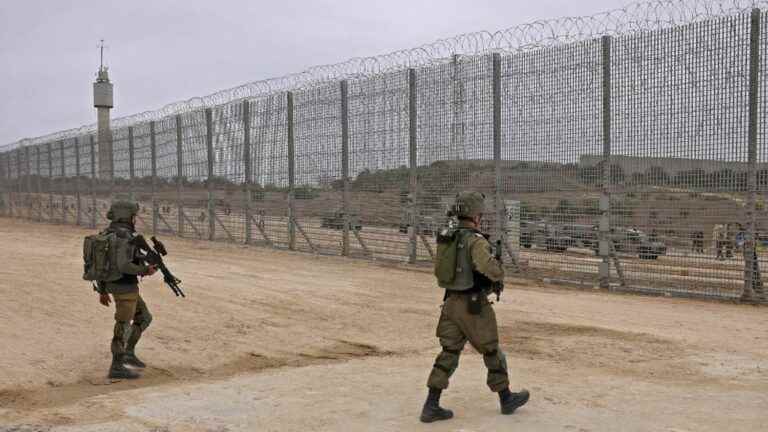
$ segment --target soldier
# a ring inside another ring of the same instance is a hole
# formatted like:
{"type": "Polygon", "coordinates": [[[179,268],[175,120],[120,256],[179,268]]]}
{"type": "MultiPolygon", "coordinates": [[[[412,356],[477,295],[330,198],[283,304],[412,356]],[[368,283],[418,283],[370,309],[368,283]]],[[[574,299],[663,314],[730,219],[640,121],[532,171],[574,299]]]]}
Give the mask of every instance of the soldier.
{"type": "Polygon", "coordinates": [[[116,251],[117,270],[122,274],[121,278],[113,282],[100,282],[95,286],[99,296],[99,302],[107,308],[110,304],[110,293],[116,306],[114,333],[111,343],[112,361],[108,374],[109,379],[134,379],[139,377],[138,373],[125,367],[127,365],[137,368],[147,367],[135,354],[135,348],[143,333],[151,323],[152,316],[139,293],[138,276],[151,276],[157,271],[156,267],[146,265],[139,259],[137,250],[130,241],[136,236],[135,226],[136,217],[139,212],[139,204],[129,201],[117,200],[111,206],[106,216],[111,222],[106,231],[117,234],[116,251]]]}
{"type": "Polygon", "coordinates": [[[429,392],[420,417],[421,421],[426,423],[453,418],[453,412],[439,406],[441,391],[448,387],[450,377],[457,368],[460,354],[467,341],[482,355],[488,371],[487,384],[491,390],[499,394],[502,414],[511,414],[529,400],[529,393],[526,389],[516,394],[509,390],[508,370],[505,356],[500,349],[498,331],[494,310],[487,298],[492,281],[503,281],[504,272],[501,263],[491,254],[491,247],[485,236],[478,231],[484,210],[484,196],[477,192],[464,192],[457,196],[454,211],[459,220],[458,227],[445,229],[439,234],[438,256],[435,265],[435,272],[440,287],[446,290],[436,333],[443,350],[437,357],[427,382],[429,392]]]}

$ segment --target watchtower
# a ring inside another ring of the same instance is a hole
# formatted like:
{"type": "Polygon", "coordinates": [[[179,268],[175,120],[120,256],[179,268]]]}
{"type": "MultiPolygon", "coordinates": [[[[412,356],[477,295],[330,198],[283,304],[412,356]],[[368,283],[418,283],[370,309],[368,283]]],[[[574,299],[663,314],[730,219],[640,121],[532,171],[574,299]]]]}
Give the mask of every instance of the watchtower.
{"type": "Polygon", "coordinates": [[[102,39],[100,47],[100,66],[97,74],[97,78],[93,85],[94,102],[94,106],[97,110],[97,136],[99,159],[99,178],[106,179],[111,179],[114,172],[113,160],[112,137],[110,126],[110,111],[113,107],[113,86],[109,79],[108,72],[108,68],[104,66],[103,57],[104,45],[102,39]]]}

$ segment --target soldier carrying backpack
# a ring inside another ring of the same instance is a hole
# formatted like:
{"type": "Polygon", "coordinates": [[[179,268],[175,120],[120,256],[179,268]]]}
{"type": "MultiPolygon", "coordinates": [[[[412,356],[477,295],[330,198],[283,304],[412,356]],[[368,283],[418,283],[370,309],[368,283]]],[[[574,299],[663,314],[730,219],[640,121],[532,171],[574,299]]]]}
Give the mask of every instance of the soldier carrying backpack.
{"type": "Polygon", "coordinates": [[[504,271],[498,255],[491,254],[491,246],[486,237],[479,230],[482,220],[485,196],[478,192],[464,192],[457,195],[453,213],[458,219],[458,225],[441,230],[437,237],[438,244],[434,270],[439,287],[445,290],[441,314],[437,326],[436,334],[442,348],[435,361],[427,382],[428,396],[419,419],[426,423],[453,418],[452,411],[441,407],[439,403],[441,394],[448,386],[450,378],[458,366],[460,354],[468,341],[482,355],[487,369],[487,384],[491,391],[498,393],[501,413],[506,415],[514,413],[516,409],[526,404],[530,396],[528,391],[511,392],[506,358],[499,344],[499,336],[495,313],[487,297],[494,289],[494,283],[503,282],[504,271]]]}
{"type": "Polygon", "coordinates": [[[94,282],[94,290],[98,292],[100,304],[108,307],[113,299],[116,307],[114,332],[111,343],[112,361],[108,374],[110,379],[134,379],[139,377],[138,373],[125,367],[125,364],[139,369],[146,366],[135,354],[135,348],[143,333],[152,321],[152,316],[139,293],[138,276],[152,276],[157,270],[156,266],[145,264],[140,258],[139,252],[132,241],[137,235],[135,228],[136,216],[139,211],[139,204],[125,200],[118,200],[113,202],[107,214],[110,224],[105,230],[97,234],[86,237],[84,241],[84,279],[94,282]]]}

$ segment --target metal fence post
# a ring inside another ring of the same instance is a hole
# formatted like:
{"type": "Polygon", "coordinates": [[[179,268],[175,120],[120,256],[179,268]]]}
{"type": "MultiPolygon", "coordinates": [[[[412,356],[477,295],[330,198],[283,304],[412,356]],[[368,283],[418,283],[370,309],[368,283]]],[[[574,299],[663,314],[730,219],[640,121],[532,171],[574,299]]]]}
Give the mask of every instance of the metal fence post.
{"type": "Polygon", "coordinates": [[[17,179],[16,183],[17,195],[17,203],[20,203],[18,214],[21,219],[23,213],[23,209],[24,203],[23,204],[22,175],[22,154],[23,146],[22,148],[18,148],[16,152],[17,154],[16,163],[17,161],[17,179]]]}
{"type": "Polygon", "coordinates": [[[7,166],[6,162],[7,154],[5,153],[0,153],[0,182],[2,182],[2,190],[0,190],[0,204],[3,204],[0,207],[4,216],[7,216],[8,203],[6,201],[5,193],[6,193],[8,182],[8,177],[7,166]]]}
{"type": "Polygon", "coordinates": [[[77,226],[80,226],[82,221],[82,207],[80,191],[80,179],[81,173],[80,162],[79,137],[74,137],[75,157],[75,165],[76,163],[74,188],[76,204],[76,213],[75,217],[77,226]]]}
{"type": "Polygon", "coordinates": [[[52,146],[49,141],[47,144],[48,170],[48,180],[49,210],[49,221],[53,221],[54,217],[54,208],[53,183],[52,146]]]}
{"type": "Polygon", "coordinates": [[[14,216],[14,203],[12,175],[11,151],[6,153],[7,179],[8,201],[8,208],[9,216],[12,217],[14,216]]]}
{"type": "Polygon", "coordinates": [[[760,64],[760,53],[761,13],[759,9],[753,9],[750,18],[749,81],[748,148],[747,186],[748,192],[746,208],[746,236],[744,250],[745,279],[741,300],[746,301],[765,300],[756,249],[756,231],[755,227],[756,215],[757,173],[756,171],[759,118],[760,64]]]}
{"type": "Polygon", "coordinates": [[[43,218],[42,191],[42,183],[41,152],[40,145],[35,146],[36,160],[36,181],[35,190],[37,206],[37,219],[40,223],[43,218]]]}
{"type": "Polygon", "coordinates": [[[497,239],[501,239],[503,243],[507,243],[504,237],[505,214],[506,212],[503,200],[503,195],[501,165],[501,70],[501,55],[495,52],[492,56],[493,78],[492,88],[493,96],[493,146],[495,189],[494,197],[496,213],[496,228],[497,239]]]}
{"type": "Polygon", "coordinates": [[[12,170],[12,166],[11,159],[12,151],[9,150],[5,155],[6,182],[6,188],[8,203],[8,216],[13,218],[14,214],[14,198],[12,170]]]}
{"type": "Polygon", "coordinates": [[[250,102],[244,99],[242,108],[243,124],[243,153],[244,175],[244,186],[245,226],[245,244],[250,244],[252,240],[252,213],[251,209],[252,203],[252,187],[253,180],[252,169],[251,146],[251,129],[250,102]]]}
{"type": "Polygon", "coordinates": [[[66,167],[65,158],[64,141],[60,141],[60,159],[61,179],[60,183],[61,199],[61,203],[62,223],[66,223],[67,219],[67,210],[66,206],[67,202],[66,195],[68,192],[67,188],[66,175],[66,167]]]}
{"type": "Polygon", "coordinates": [[[3,167],[5,171],[5,191],[7,195],[6,212],[7,217],[13,217],[13,200],[12,193],[13,195],[12,182],[11,159],[11,151],[9,151],[4,154],[4,160],[3,167]]]}
{"type": "Polygon", "coordinates": [[[14,218],[15,214],[15,201],[14,184],[13,180],[11,156],[14,151],[9,151],[6,153],[7,179],[8,207],[9,211],[9,216],[14,218]]]}
{"type": "Polygon", "coordinates": [[[134,134],[133,127],[129,125],[128,130],[128,150],[129,172],[129,196],[132,201],[136,199],[134,191],[135,191],[135,151],[134,134]]]}
{"type": "Polygon", "coordinates": [[[452,92],[453,104],[450,137],[451,152],[460,148],[465,150],[461,155],[457,153],[451,155],[459,158],[467,158],[464,131],[465,131],[463,115],[464,111],[464,86],[461,80],[461,63],[459,54],[452,55],[452,92]]]}
{"type": "Polygon", "coordinates": [[[176,146],[177,156],[176,160],[177,166],[177,176],[176,180],[177,192],[177,223],[178,225],[177,232],[180,237],[183,237],[185,232],[184,216],[183,193],[184,172],[183,165],[183,145],[182,122],[181,115],[176,115],[175,121],[176,131],[176,146]]]}
{"type": "Polygon", "coordinates": [[[599,208],[601,215],[599,225],[599,254],[601,258],[598,271],[598,283],[601,288],[606,289],[610,288],[610,258],[612,246],[610,235],[610,170],[611,148],[611,36],[602,36],[601,41],[602,87],[602,119],[603,153],[601,176],[601,186],[602,190],[599,208]]]}
{"type": "Polygon", "coordinates": [[[349,232],[351,220],[350,217],[350,197],[349,166],[349,147],[348,92],[348,80],[342,80],[340,84],[341,94],[341,148],[343,192],[342,196],[343,202],[342,206],[344,215],[343,219],[342,256],[349,256],[350,252],[349,232]]]}
{"type": "Polygon", "coordinates": [[[31,150],[29,146],[25,146],[25,160],[26,176],[25,180],[26,198],[25,200],[27,209],[27,218],[31,220],[32,218],[32,192],[31,181],[31,150]]]}
{"type": "Polygon", "coordinates": [[[288,206],[288,241],[290,250],[296,249],[294,195],[295,183],[295,152],[294,129],[294,104],[292,92],[287,92],[287,123],[288,157],[288,173],[289,177],[288,206]]]}
{"type": "Polygon", "coordinates": [[[0,184],[3,188],[0,188],[0,211],[2,211],[2,214],[5,215],[7,210],[7,204],[5,200],[5,193],[7,181],[6,179],[7,175],[6,174],[5,153],[0,152],[0,184]]]}
{"type": "Polygon", "coordinates": [[[91,204],[91,228],[96,228],[97,222],[97,204],[95,188],[97,175],[96,170],[96,162],[95,139],[93,135],[90,135],[89,138],[90,149],[91,179],[89,185],[90,186],[91,204]]]}
{"type": "Polygon", "coordinates": [[[152,215],[152,231],[155,236],[158,232],[159,216],[159,211],[157,197],[157,157],[156,144],[155,121],[151,121],[149,124],[150,130],[150,141],[151,163],[151,193],[152,215]]]}
{"type": "Polygon", "coordinates": [[[410,227],[408,233],[409,237],[408,250],[409,263],[414,264],[417,260],[417,241],[420,222],[418,216],[418,183],[417,166],[418,162],[417,157],[417,128],[418,124],[417,111],[418,94],[417,89],[417,74],[415,68],[410,68],[407,75],[408,79],[409,150],[409,191],[410,199],[408,204],[409,222],[410,227]]]}
{"type": "Polygon", "coordinates": [[[208,195],[208,211],[209,233],[209,240],[215,240],[215,212],[214,191],[214,187],[213,183],[214,179],[214,160],[213,137],[213,128],[212,109],[210,108],[205,109],[206,133],[207,159],[207,169],[208,179],[207,183],[208,195]]]}

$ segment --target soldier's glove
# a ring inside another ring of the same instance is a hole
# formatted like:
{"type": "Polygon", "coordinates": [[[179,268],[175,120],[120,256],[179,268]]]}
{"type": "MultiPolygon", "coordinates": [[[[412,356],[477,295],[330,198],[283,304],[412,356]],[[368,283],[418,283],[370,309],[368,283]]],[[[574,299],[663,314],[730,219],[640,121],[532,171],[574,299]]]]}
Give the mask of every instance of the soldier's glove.
{"type": "Polygon", "coordinates": [[[103,293],[99,295],[99,303],[106,307],[109,307],[111,300],[109,295],[103,293]]]}
{"type": "Polygon", "coordinates": [[[157,266],[155,265],[149,265],[148,268],[147,272],[141,274],[141,276],[145,276],[146,277],[154,275],[157,271],[157,266]]]}

